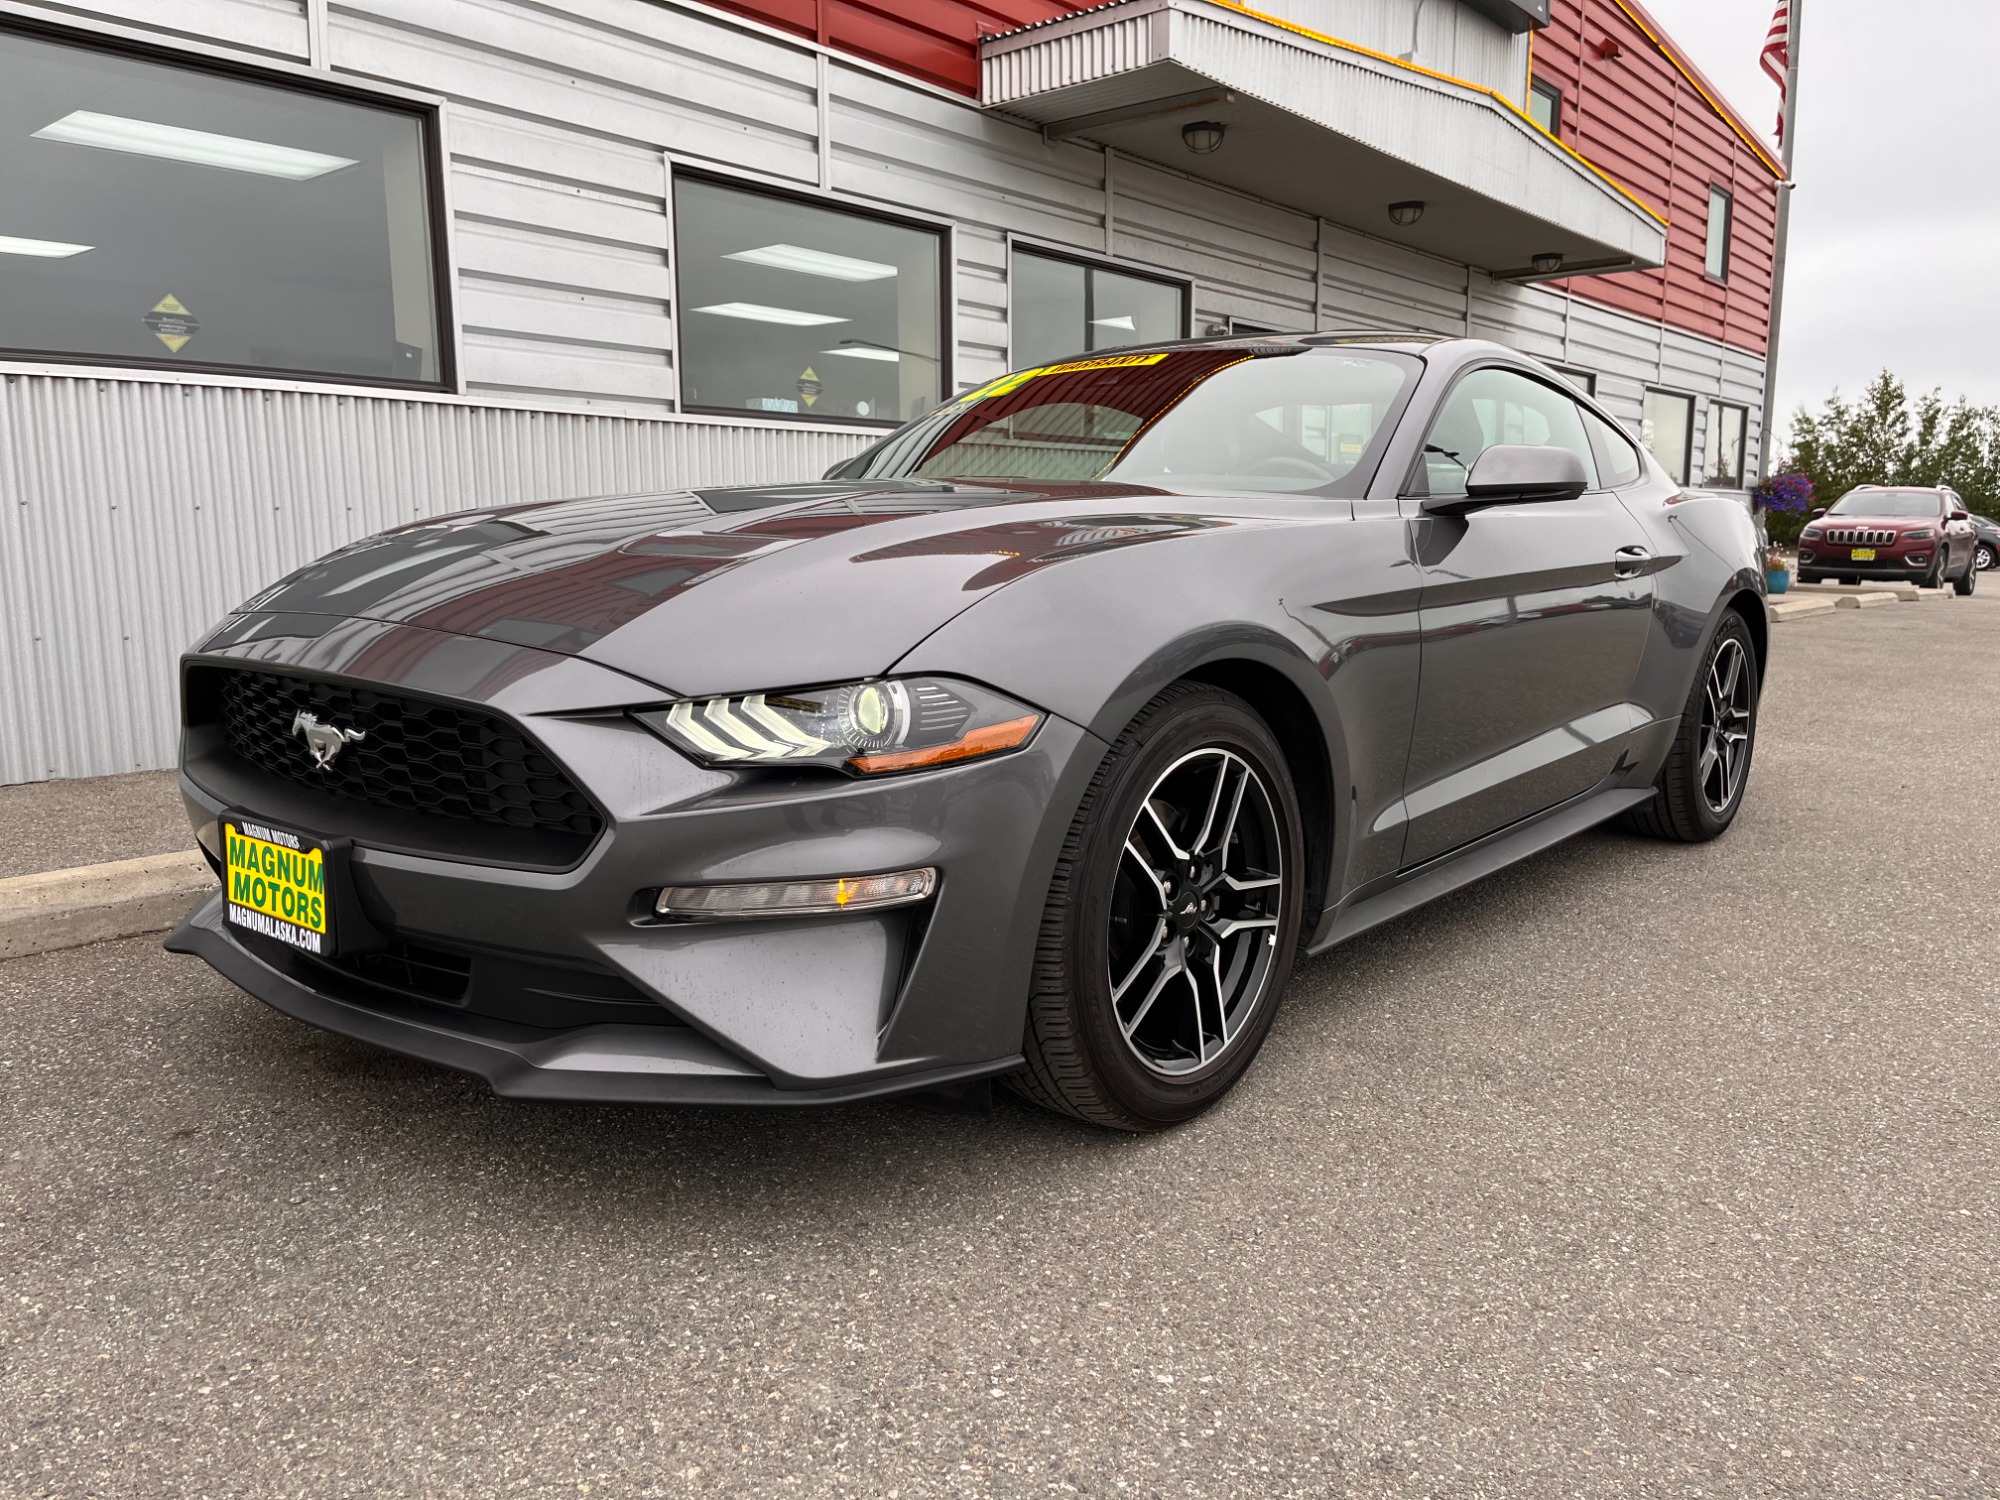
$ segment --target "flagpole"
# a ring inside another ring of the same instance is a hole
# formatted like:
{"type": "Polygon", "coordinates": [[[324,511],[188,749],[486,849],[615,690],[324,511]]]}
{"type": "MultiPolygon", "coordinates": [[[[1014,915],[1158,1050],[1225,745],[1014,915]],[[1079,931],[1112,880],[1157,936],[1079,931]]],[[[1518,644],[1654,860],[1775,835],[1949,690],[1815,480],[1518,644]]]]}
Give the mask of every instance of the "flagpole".
{"type": "Polygon", "coordinates": [[[1759,448],[1759,481],[1769,479],[1773,460],[1778,360],[1793,183],[1793,165],[1796,136],[1795,124],[1799,82],[1800,39],[1800,12],[1806,0],[1790,0],[1787,23],[1786,82],[1782,116],[1781,162],[1784,174],[1777,202],[1775,240],[1762,419],[1759,448]]]}

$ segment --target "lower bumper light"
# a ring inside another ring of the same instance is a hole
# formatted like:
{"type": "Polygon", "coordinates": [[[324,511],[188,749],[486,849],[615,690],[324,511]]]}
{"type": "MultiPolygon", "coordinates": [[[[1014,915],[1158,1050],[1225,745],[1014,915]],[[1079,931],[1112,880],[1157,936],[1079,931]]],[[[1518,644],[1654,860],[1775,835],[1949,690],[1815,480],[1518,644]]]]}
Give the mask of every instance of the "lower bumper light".
{"type": "Polygon", "coordinates": [[[660,890],[653,905],[658,916],[693,919],[733,919],[869,911],[906,905],[927,899],[936,889],[937,873],[932,867],[895,873],[822,879],[671,887],[660,890]]]}

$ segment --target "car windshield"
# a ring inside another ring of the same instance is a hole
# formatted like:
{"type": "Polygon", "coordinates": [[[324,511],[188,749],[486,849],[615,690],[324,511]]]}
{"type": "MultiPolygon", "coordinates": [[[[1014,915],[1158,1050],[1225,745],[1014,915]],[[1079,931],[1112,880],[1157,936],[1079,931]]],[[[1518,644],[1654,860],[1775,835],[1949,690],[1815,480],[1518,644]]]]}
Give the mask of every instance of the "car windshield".
{"type": "Polygon", "coordinates": [[[1106,480],[1178,492],[1229,491],[1300,493],[1327,489],[1361,470],[1418,364],[1407,356],[1376,352],[1243,349],[1239,346],[1100,356],[1013,373],[966,394],[913,422],[827,476],[840,479],[915,478],[1073,483],[1106,480]]]}
{"type": "Polygon", "coordinates": [[[1943,513],[1940,497],[1933,491],[1876,489],[1853,491],[1845,495],[1831,507],[1828,514],[1891,518],[1913,518],[1934,517],[1943,513]]]}

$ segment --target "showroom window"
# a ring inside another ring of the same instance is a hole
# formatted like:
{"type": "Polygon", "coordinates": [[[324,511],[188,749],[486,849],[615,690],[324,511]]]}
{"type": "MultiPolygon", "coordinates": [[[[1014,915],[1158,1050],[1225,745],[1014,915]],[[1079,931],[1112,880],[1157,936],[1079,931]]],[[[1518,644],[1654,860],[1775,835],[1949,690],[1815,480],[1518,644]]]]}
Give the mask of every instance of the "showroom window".
{"type": "Polygon", "coordinates": [[[1048,363],[1070,355],[1182,338],[1187,330],[1187,284],[1139,275],[1015,247],[1012,257],[1011,290],[1011,366],[1018,369],[1048,363]]]}
{"type": "Polygon", "coordinates": [[[1688,483],[1694,410],[1694,397],[1649,389],[1644,396],[1642,420],[1642,443],[1676,483],[1688,483]]]}
{"type": "Polygon", "coordinates": [[[1717,281],[1727,280],[1733,215],[1733,199],[1729,192],[1717,185],[1710,188],[1705,250],[1705,275],[1717,281]]]}
{"type": "Polygon", "coordinates": [[[942,292],[943,234],[939,230],[679,174],[674,185],[682,402],[691,409],[899,424],[936,406],[947,390],[942,292]]]}
{"type": "Polygon", "coordinates": [[[1747,416],[1746,407],[1716,401],[1709,406],[1703,484],[1720,488],[1742,488],[1744,480],[1747,416]]]}
{"type": "Polygon", "coordinates": [[[311,87],[254,81],[232,72],[4,29],[0,44],[0,350],[19,355],[436,386],[450,379],[441,325],[430,112],[311,87]]]}

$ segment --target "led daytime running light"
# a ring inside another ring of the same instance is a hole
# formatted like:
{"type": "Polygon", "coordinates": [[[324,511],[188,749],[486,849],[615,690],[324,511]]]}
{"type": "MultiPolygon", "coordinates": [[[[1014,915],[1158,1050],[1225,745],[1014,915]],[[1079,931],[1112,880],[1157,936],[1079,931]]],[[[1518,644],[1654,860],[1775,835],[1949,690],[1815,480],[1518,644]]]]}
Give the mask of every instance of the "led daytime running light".
{"type": "Polygon", "coordinates": [[[911,904],[928,898],[936,889],[937,873],[933,867],[884,874],[787,881],[670,887],[659,890],[653,909],[658,916],[688,919],[736,919],[874,911],[911,904]]]}

